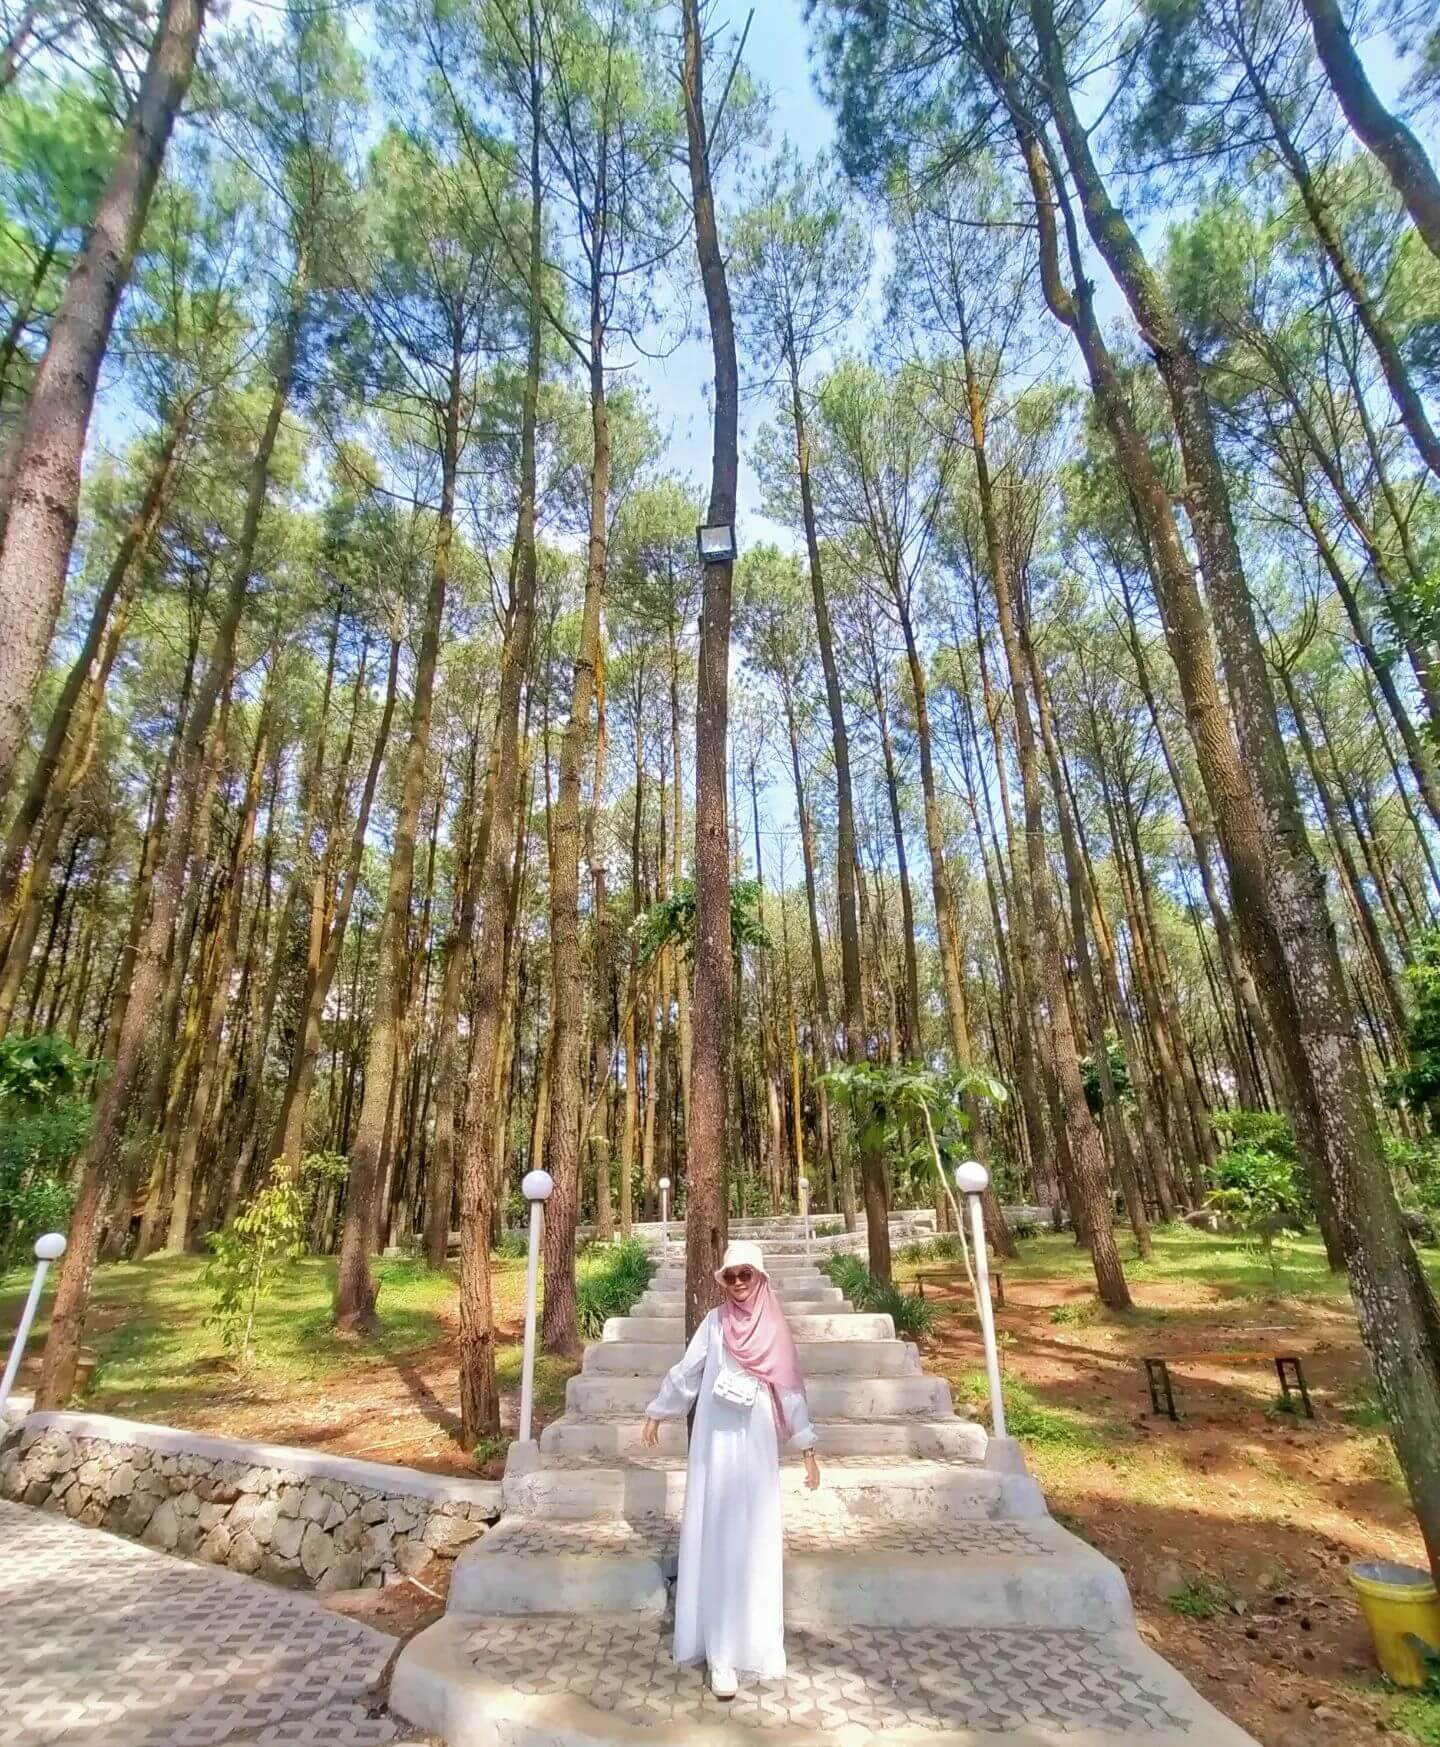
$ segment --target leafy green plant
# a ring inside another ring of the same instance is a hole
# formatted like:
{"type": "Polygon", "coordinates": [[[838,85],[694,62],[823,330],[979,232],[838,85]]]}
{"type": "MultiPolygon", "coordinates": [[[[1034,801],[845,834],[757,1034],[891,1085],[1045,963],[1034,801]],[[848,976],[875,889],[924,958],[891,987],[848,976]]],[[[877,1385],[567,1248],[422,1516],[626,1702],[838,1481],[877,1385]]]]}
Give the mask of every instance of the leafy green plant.
{"type": "Polygon", "coordinates": [[[855,1125],[859,1146],[881,1148],[887,1157],[898,1202],[907,1194],[917,1202],[932,1196],[937,1184],[954,1204],[953,1170],[968,1154],[966,1101],[982,1097],[997,1105],[1009,1097],[1005,1084],[990,1074],[966,1068],[938,1071],[914,1063],[892,1066],[865,1061],[839,1064],[821,1077],[828,1089],[845,1105],[855,1125]]]}
{"type": "Polygon", "coordinates": [[[88,1141],[92,1115],[87,1092],[103,1065],[81,1055],[64,1038],[43,1034],[24,1036],[13,1033],[0,1042],[0,1271],[25,1260],[35,1237],[48,1230],[67,1228],[74,1200],[72,1165],[88,1141]]]}
{"type": "MultiPolygon", "coordinates": [[[[1106,1038],[1106,1051],[1112,1087],[1118,1101],[1123,1101],[1131,1090],[1131,1082],[1122,1047],[1113,1035],[1106,1038]]],[[[1098,1060],[1093,1052],[1080,1061],[1081,1078],[1087,1104],[1093,1115],[1100,1116],[1104,1104],[1098,1060]]]]}
{"type": "Polygon", "coordinates": [[[1090,1298],[1056,1306],[1051,1310],[1049,1319],[1052,1324],[1058,1326],[1087,1326],[1096,1320],[1100,1308],[1097,1300],[1090,1298]]]}
{"type": "Polygon", "coordinates": [[[268,1181],[226,1230],[211,1233],[207,1241],[213,1256],[203,1275],[214,1305],[205,1322],[218,1330],[223,1345],[244,1364],[250,1363],[256,1311],[261,1298],[269,1294],[289,1264],[304,1254],[303,1237],[308,1207],[305,1192],[288,1177],[282,1160],[275,1160],[268,1181]]]}
{"type": "Polygon", "coordinates": [[[1167,1600],[1174,1611],[1190,1618],[1206,1620],[1225,1610],[1232,1600],[1231,1592],[1222,1585],[1198,1578],[1167,1600]]]}
{"type": "Polygon", "coordinates": [[[1403,1105],[1430,1120],[1432,1128],[1440,1129],[1440,1018],[1440,928],[1425,929],[1413,945],[1414,957],[1403,973],[1413,996],[1411,1016],[1406,1028],[1407,1064],[1391,1072],[1385,1087],[1387,1099],[1395,1105],[1403,1105]]]}
{"type": "MultiPolygon", "coordinates": [[[[639,966],[646,967],[667,944],[680,943],[687,959],[693,958],[697,910],[695,884],[691,878],[677,881],[671,894],[638,916],[632,930],[639,966]]],[[[746,946],[766,951],[773,945],[760,919],[761,885],[755,880],[736,880],[731,883],[730,893],[732,950],[737,960],[746,946]]]]}
{"type": "Polygon", "coordinates": [[[843,1235],[846,1229],[843,1221],[825,1221],[813,1227],[813,1235],[817,1238],[829,1238],[843,1235]]]}
{"type": "Polygon", "coordinates": [[[503,1231],[493,1247],[493,1253],[499,1257],[513,1260],[526,1258],[528,1254],[528,1237],[524,1231],[516,1230],[503,1231]]]}
{"type": "Polygon", "coordinates": [[[847,1252],[840,1252],[828,1258],[822,1268],[834,1286],[838,1287],[856,1310],[867,1311],[873,1309],[873,1300],[879,1289],[879,1283],[875,1281],[859,1258],[847,1252]]]}
{"type": "Polygon", "coordinates": [[[920,1339],[932,1333],[938,1314],[937,1306],[914,1292],[906,1292],[895,1286],[882,1287],[875,1295],[871,1307],[874,1313],[890,1314],[898,1337],[912,1339],[920,1339]]]}
{"type": "Polygon", "coordinates": [[[63,1098],[86,1092],[104,1064],[87,1058],[63,1037],[45,1033],[23,1036],[12,1032],[0,1042],[0,1099],[35,1109],[51,1105],[63,1098]]]}
{"type": "Polygon", "coordinates": [[[647,1288],[651,1273],[651,1261],[644,1244],[632,1237],[610,1245],[597,1245],[584,1259],[577,1269],[576,1280],[577,1313],[582,1334],[591,1339],[599,1338],[609,1317],[626,1315],[647,1288]]]}
{"type": "Polygon", "coordinates": [[[1216,1162],[1211,1175],[1215,1184],[1207,1204],[1234,1221],[1248,1244],[1263,1251],[1277,1289],[1279,1284],[1279,1268],[1274,1239],[1285,1229],[1303,1229],[1307,1205],[1295,1160],[1264,1148],[1245,1147],[1228,1150],[1216,1162]]]}

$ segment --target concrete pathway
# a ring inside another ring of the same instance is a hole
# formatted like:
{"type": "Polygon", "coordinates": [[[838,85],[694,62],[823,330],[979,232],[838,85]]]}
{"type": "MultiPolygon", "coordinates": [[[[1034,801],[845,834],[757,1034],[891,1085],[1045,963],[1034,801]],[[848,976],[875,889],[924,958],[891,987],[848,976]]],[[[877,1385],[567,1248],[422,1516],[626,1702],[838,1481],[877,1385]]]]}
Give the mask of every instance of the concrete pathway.
{"type": "Polygon", "coordinates": [[[501,1523],[458,1557],[444,1617],[409,1642],[395,1669],[394,1704],[453,1747],[789,1747],[1255,1747],[1138,1638],[1122,1572],[1050,1518],[1038,1485],[982,1427],[956,1413],[947,1383],[924,1373],[916,1347],[896,1338],[890,1316],[858,1313],[818,1271],[794,1222],[770,1222],[756,1231],[799,1347],[819,1442],[823,1485],[807,1493],[798,1460],[782,1462],[788,1675],[721,1704],[707,1693],[701,1671],[677,1669],[670,1657],[671,1589],[685,1482],[685,1423],[665,1425],[657,1452],[640,1445],[644,1407],[683,1347],[683,1269],[677,1250],[667,1252],[632,1315],[611,1319],[568,1386],[566,1414],[546,1427],[535,1450],[511,1447],[501,1523]]]}
{"type": "Polygon", "coordinates": [[[369,1716],[366,1697],[394,1647],[394,1640],[326,1610],[316,1599],[209,1566],[191,1564],[48,1512],[0,1503],[0,1747],[388,1747],[416,1735],[389,1715],[369,1716]]]}

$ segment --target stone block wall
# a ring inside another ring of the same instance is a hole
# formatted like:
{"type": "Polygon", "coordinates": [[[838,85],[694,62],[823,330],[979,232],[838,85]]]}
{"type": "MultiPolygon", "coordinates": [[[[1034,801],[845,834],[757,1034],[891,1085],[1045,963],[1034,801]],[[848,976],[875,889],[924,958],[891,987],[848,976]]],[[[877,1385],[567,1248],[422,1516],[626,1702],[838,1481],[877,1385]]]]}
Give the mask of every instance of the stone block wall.
{"type": "Polygon", "coordinates": [[[317,1591],[377,1586],[404,1576],[425,1581],[439,1563],[451,1560],[500,1515],[499,1484],[455,1479],[299,1449],[252,1444],[80,1413],[32,1414],[0,1446],[0,1495],[142,1540],[156,1548],[317,1591]]]}

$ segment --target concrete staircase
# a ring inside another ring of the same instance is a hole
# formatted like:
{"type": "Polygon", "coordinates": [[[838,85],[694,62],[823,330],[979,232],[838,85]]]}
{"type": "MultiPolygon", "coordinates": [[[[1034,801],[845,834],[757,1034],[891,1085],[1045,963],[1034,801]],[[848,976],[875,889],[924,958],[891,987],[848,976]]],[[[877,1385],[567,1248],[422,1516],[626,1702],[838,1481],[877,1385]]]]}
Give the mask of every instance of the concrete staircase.
{"type": "Polygon", "coordinates": [[[669,1662],[667,1613],[685,1483],[685,1422],[664,1425],[658,1452],[640,1445],[644,1409],[683,1348],[683,1261],[678,1250],[661,1254],[649,1289],[630,1315],[611,1320],[568,1386],[566,1410],[529,1450],[512,1446],[501,1522],[456,1561],[446,1617],[407,1645],[395,1670],[391,1702],[401,1715],[460,1747],[597,1747],[611,1742],[681,1747],[699,1730],[725,1744],[771,1740],[792,1747],[843,1737],[856,1747],[902,1730],[947,1747],[1075,1741],[1077,1747],[1239,1747],[1247,1740],[1139,1642],[1120,1570],[1051,1520],[1035,1480],[997,1457],[982,1427],[956,1414],[947,1382],[924,1374],[915,1346],[897,1339],[890,1317],[858,1313],[818,1271],[794,1226],[775,1221],[755,1233],[800,1348],[822,1467],[822,1489],[808,1493],[798,1457],[782,1461],[788,1675],[721,1708],[704,1687],[703,1674],[669,1662]],[[956,1673],[983,1666],[981,1679],[956,1673]]]}

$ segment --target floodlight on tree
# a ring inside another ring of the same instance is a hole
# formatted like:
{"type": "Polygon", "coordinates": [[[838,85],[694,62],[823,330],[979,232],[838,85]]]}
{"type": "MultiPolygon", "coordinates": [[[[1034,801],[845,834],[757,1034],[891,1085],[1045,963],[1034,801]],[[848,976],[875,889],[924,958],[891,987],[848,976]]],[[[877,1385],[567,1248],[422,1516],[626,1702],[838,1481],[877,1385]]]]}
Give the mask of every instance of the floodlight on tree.
{"type": "Polygon", "coordinates": [[[734,523],[698,525],[696,533],[698,555],[702,564],[719,564],[733,561],[738,553],[734,523]]]}

